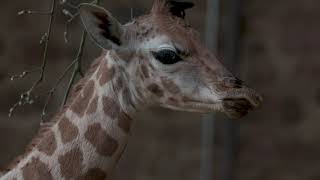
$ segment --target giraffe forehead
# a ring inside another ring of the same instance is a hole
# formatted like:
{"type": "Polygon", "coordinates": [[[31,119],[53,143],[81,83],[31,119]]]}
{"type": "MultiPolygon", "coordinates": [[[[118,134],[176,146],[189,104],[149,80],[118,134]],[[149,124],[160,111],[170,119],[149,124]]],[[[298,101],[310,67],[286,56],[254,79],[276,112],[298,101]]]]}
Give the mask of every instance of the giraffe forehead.
{"type": "Polygon", "coordinates": [[[172,42],[169,38],[168,36],[164,35],[157,35],[159,36],[155,36],[143,42],[140,46],[141,49],[148,50],[150,51],[151,50],[155,51],[163,48],[167,48],[174,49],[174,46],[172,42]]]}

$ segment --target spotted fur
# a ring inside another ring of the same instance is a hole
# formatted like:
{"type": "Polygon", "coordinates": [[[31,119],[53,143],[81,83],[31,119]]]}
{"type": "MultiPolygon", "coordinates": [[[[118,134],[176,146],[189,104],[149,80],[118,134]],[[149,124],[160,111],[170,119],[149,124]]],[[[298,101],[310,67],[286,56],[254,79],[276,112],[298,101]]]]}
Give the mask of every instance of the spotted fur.
{"type": "Polygon", "coordinates": [[[85,26],[89,34],[100,47],[112,47],[114,48],[103,51],[102,56],[95,61],[89,69],[84,78],[72,88],[71,94],[63,110],[52,120],[40,127],[39,133],[32,141],[27,152],[13,164],[12,169],[5,175],[0,180],[16,179],[20,175],[26,179],[46,179],[51,180],[64,179],[107,179],[125,150],[133,121],[131,117],[139,110],[155,105],[177,110],[203,112],[221,111],[232,117],[238,118],[243,116],[262,102],[261,97],[253,90],[245,86],[219,63],[213,54],[202,45],[198,33],[183,19],[185,10],[191,5],[186,3],[174,3],[170,0],[156,0],[152,9],[151,14],[140,17],[125,25],[120,24],[106,11],[99,7],[87,4],[80,7],[81,15],[85,16],[86,22],[95,27],[85,26]],[[152,51],[159,51],[163,49],[169,49],[183,60],[170,66],[163,64],[153,55],[152,51]],[[112,45],[108,44],[111,40],[112,45]]]}

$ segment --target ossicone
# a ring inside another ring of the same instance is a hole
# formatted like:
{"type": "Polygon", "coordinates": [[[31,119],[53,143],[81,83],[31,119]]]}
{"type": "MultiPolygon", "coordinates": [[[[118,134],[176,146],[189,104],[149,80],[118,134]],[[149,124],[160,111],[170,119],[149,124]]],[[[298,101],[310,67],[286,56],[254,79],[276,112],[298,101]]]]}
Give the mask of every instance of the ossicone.
{"type": "Polygon", "coordinates": [[[155,0],[153,5],[152,12],[154,14],[167,14],[179,17],[183,19],[184,19],[186,14],[185,11],[188,9],[192,8],[194,5],[194,3],[189,1],[170,0],[155,0]]]}

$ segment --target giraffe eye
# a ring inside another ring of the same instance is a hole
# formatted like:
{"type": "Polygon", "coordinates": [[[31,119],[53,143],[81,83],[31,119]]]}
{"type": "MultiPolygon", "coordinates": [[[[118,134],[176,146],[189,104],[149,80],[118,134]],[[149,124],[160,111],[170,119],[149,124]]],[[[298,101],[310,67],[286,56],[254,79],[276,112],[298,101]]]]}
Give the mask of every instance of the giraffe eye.
{"type": "Polygon", "coordinates": [[[174,64],[180,61],[182,61],[182,60],[177,54],[177,53],[172,50],[161,50],[157,52],[152,52],[152,53],[154,57],[155,58],[162,63],[168,65],[174,64]]]}

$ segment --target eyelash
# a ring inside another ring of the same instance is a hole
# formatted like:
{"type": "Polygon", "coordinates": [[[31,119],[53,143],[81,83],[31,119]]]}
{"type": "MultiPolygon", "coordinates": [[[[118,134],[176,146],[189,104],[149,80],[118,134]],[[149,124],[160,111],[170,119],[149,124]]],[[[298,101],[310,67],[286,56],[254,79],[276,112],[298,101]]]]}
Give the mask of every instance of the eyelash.
{"type": "Polygon", "coordinates": [[[181,57],[175,52],[173,50],[169,50],[165,49],[167,50],[161,50],[157,52],[152,52],[153,55],[155,59],[156,59],[162,63],[167,65],[171,65],[179,62],[182,61],[181,57]]]}

